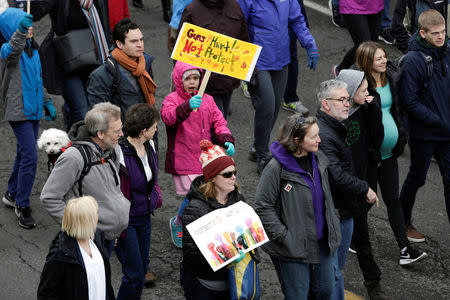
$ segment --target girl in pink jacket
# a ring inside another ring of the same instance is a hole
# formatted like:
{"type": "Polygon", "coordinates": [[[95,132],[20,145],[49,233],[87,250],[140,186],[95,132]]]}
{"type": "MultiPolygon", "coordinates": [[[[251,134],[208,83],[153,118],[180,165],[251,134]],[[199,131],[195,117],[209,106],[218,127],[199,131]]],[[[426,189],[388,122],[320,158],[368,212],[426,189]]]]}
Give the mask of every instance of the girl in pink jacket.
{"type": "MultiPolygon", "coordinates": [[[[162,103],[161,116],[166,127],[167,137],[167,148],[165,166],[165,171],[173,175],[175,188],[178,195],[185,196],[193,179],[202,174],[201,164],[198,159],[201,153],[199,146],[200,141],[204,139],[210,140],[214,139],[215,143],[222,146],[230,156],[234,154],[234,139],[221,112],[210,95],[204,94],[203,97],[197,95],[202,77],[202,70],[186,63],[177,61],[173,71],[173,80],[176,90],[168,95],[162,103]]],[[[170,226],[172,234],[172,240],[176,246],[181,248],[182,242],[182,227],[180,217],[187,201],[183,201],[176,216],[170,219],[170,226]]]]}

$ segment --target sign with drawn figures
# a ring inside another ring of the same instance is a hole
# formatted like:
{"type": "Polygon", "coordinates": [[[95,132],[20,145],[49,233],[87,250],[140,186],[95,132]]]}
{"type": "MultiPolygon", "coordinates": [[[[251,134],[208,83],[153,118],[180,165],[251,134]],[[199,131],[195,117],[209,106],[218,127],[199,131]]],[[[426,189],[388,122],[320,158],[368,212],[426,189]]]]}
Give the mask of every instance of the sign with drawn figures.
{"type": "Polygon", "coordinates": [[[241,201],[225,208],[215,210],[205,215],[188,225],[187,229],[198,247],[215,272],[230,263],[239,257],[239,251],[246,253],[260,246],[269,241],[265,231],[259,218],[251,206],[241,201]]]}
{"type": "Polygon", "coordinates": [[[171,57],[172,59],[179,60],[197,67],[244,80],[249,81],[261,51],[262,47],[257,45],[246,42],[193,25],[189,23],[184,23],[181,29],[173,51],[171,57]]]}

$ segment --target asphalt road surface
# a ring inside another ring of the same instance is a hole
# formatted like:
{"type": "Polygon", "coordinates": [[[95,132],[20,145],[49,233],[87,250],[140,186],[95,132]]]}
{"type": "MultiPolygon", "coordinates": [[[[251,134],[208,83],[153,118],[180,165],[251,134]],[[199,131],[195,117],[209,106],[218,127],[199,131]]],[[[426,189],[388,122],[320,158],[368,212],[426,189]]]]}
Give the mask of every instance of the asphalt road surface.
{"type": "MultiPolygon", "coordinates": [[[[428,253],[428,258],[409,267],[399,267],[399,251],[389,225],[384,203],[370,212],[369,223],[374,255],[383,273],[382,286],[391,299],[450,299],[450,227],[445,210],[442,181],[436,163],[431,164],[426,185],[419,191],[414,211],[414,225],[426,235],[427,241],[416,246],[428,253]]],[[[58,230],[58,226],[40,206],[39,195],[48,175],[45,153],[40,153],[36,179],[31,197],[31,207],[38,226],[32,230],[26,230],[19,227],[13,210],[0,204],[0,299],[35,299],[38,283],[50,242],[58,230]]],[[[170,240],[168,222],[175,213],[181,200],[175,194],[171,176],[163,172],[166,137],[162,122],[159,126],[160,148],[159,154],[160,180],[163,196],[163,205],[152,218],[152,234],[150,260],[150,269],[158,278],[155,286],[144,290],[142,299],[184,299],[179,283],[179,266],[181,251],[173,246],[170,240]]],[[[317,42],[320,54],[318,69],[314,72],[306,69],[306,51],[299,49],[300,72],[298,94],[313,114],[318,109],[314,95],[319,82],[331,78],[331,67],[339,61],[352,44],[348,32],[333,25],[328,16],[311,8],[307,8],[311,31],[317,42]]],[[[156,96],[158,109],[169,90],[172,65],[166,45],[167,23],[163,22],[161,3],[156,0],[144,0],[145,9],[139,10],[130,5],[131,18],[140,25],[144,34],[146,52],[156,57],[153,68],[158,88],[156,96]]],[[[258,180],[256,165],[247,159],[247,151],[252,141],[254,112],[250,100],[244,97],[240,89],[236,89],[233,96],[229,126],[236,139],[236,160],[239,180],[244,195],[251,205],[254,201],[254,195],[258,180]]],[[[15,155],[15,139],[8,122],[1,121],[0,126],[0,193],[4,194],[15,155]]],[[[275,272],[268,256],[263,254],[260,269],[262,299],[283,299],[275,272]]],[[[365,293],[362,276],[355,255],[349,254],[345,273],[346,289],[364,297],[365,293]]],[[[111,259],[113,285],[117,293],[121,278],[121,268],[114,253],[111,259]]],[[[49,18],[34,25],[38,42],[42,41],[49,28],[49,18]]],[[[400,180],[402,184],[408,170],[409,154],[408,149],[399,160],[400,180]]],[[[53,127],[64,129],[61,113],[55,122],[41,122],[41,129],[53,127]]],[[[281,122],[290,113],[281,111],[273,133],[274,140],[281,122]]],[[[386,46],[389,56],[393,58],[401,54],[392,47],[386,46]]],[[[326,8],[326,0],[314,0],[315,4],[326,8]]],[[[54,96],[59,112],[62,101],[61,97],[54,96]]]]}

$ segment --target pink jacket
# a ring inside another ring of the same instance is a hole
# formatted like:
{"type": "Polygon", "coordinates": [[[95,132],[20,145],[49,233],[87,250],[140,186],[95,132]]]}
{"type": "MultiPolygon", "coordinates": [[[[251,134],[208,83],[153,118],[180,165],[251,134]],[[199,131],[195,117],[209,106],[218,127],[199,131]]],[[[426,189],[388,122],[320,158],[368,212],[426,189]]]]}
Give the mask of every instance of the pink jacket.
{"type": "Polygon", "coordinates": [[[384,8],[384,4],[383,0],[340,0],[339,3],[340,14],[348,14],[365,15],[376,14],[380,12],[384,8]]]}
{"type": "Polygon", "coordinates": [[[199,145],[200,141],[204,139],[211,140],[211,132],[214,132],[215,143],[223,147],[225,142],[230,142],[234,144],[234,139],[221,112],[210,95],[204,94],[202,98],[202,104],[195,113],[189,106],[189,100],[193,96],[183,90],[182,76],[185,71],[192,69],[198,69],[202,75],[202,70],[189,64],[178,61],[175,66],[173,72],[173,80],[175,84],[176,90],[167,96],[162,103],[161,114],[162,119],[166,126],[167,138],[167,148],[165,166],[165,172],[178,175],[197,174],[202,174],[202,169],[199,160],[201,152],[199,145]]]}

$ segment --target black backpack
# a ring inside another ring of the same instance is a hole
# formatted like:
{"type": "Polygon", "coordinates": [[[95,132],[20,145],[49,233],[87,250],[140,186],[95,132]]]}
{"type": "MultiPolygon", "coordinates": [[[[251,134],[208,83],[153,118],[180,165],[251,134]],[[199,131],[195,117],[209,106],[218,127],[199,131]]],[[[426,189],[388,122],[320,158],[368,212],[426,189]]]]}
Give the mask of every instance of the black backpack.
{"type": "MultiPolygon", "coordinates": [[[[403,60],[406,54],[401,56],[393,61],[392,60],[392,64],[388,64],[388,67],[391,67],[393,70],[393,78],[397,87],[399,86],[400,81],[402,74],[402,66],[403,60]]],[[[428,81],[432,78],[433,72],[433,58],[429,55],[425,53],[422,51],[408,51],[416,53],[421,56],[424,60],[426,64],[427,74],[427,81],[428,81]]]]}
{"type": "Polygon", "coordinates": [[[119,93],[119,89],[121,78],[121,76],[119,68],[117,63],[113,58],[109,57],[108,56],[105,60],[107,70],[113,75],[113,80],[111,88],[111,96],[119,93]]]}
{"type": "Polygon", "coordinates": [[[79,178],[75,183],[78,183],[78,188],[79,196],[83,196],[82,185],[83,180],[86,175],[90,172],[92,166],[101,164],[108,163],[114,176],[116,185],[119,185],[119,181],[118,176],[111,162],[115,160],[116,156],[115,151],[111,151],[111,153],[105,158],[99,159],[101,160],[92,161],[90,151],[86,148],[90,147],[82,144],[73,144],[72,147],[76,147],[83,157],[84,165],[79,178]]]}

